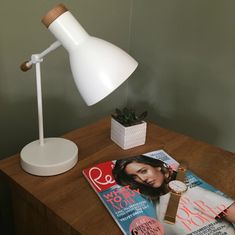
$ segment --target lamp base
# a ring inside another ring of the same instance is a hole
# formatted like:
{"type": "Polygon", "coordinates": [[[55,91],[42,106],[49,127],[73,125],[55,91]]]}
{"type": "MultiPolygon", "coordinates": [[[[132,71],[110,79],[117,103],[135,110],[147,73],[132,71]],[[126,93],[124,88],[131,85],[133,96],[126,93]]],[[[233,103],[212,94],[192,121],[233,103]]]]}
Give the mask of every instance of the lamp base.
{"type": "Polygon", "coordinates": [[[23,170],[31,174],[41,176],[50,176],[59,174],[65,172],[69,170],[76,165],[78,158],[78,149],[76,144],[69,140],[61,138],[44,138],[44,144],[40,145],[39,139],[26,145],[22,150],[20,154],[21,164],[23,170]]]}

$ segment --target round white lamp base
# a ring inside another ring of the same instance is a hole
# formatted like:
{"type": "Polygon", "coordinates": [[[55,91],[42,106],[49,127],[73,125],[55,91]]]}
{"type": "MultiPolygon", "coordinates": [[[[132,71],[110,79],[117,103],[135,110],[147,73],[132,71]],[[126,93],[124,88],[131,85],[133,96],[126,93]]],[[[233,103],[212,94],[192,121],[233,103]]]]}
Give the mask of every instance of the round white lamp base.
{"type": "Polygon", "coordinates": [[[23,148],[20,154],[21,161],[21,165],[24,171],[34,175],[43,176],[50,176],[59,174],[65,172],[69,170],[76,165],[78,158],[78,149],[76,144],[69,140],[61,138],[44,138],[44,144],[41,146],[39,140],[30,143],[23,148]]]}

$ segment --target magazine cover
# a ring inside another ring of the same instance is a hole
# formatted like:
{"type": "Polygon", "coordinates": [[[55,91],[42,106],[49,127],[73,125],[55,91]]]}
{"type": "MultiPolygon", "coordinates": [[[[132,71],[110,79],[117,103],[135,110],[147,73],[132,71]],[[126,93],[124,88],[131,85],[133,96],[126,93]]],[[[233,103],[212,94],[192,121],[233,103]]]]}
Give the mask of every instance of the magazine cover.
{"type": "Polygon", "coordinates": [[[169,192],[168,183],[176,178],[179,163],[175,160],[163,150],[158,150],[137,156],[130,157],[123,159],[104,162],[83,170],[83,174],[108,210],[124,234],[133,235],[207,235],[223,234],[235,235],[235,230],[233,225],[235,216],[235,210],[228,209],[234,202],[233,200],[212,186],[201,179],[188,169],[186,173],[186,183],[188,188],[186,192],[181,196],[176,217],[176,222],[173,224],[166,223],[164,219],[171,193],[169,192]]]}

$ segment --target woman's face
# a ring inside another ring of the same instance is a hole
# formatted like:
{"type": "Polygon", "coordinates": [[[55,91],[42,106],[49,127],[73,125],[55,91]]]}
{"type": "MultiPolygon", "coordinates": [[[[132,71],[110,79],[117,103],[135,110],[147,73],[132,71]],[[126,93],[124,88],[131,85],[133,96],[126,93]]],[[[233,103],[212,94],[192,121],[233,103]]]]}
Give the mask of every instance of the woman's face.
{"type": "Polygon", "coordinates": [[[162,172],[160,167],[154,167],[148,164],[135,162],[132,162],[127,165],[125,169],[126,174],[130,175],[136,182],[143,184],[148,185],[154,188],[157,188],[161,186],[164,181],[164,176],[162,172]]]}

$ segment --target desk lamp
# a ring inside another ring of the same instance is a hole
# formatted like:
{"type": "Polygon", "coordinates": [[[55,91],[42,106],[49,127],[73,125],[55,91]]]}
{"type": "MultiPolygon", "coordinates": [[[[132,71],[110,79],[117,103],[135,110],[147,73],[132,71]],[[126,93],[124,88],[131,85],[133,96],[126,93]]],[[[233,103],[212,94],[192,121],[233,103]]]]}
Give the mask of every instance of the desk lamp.
{"type": "Polygon", "coordinates": [[[76,144],[69,140],[62,138],[44,138],[42,100],[40,64],[43,60],[44,56],[62,45],[68,51],[69,55],[71,70],[77,87],[86,104],[90,106],[98,102],[107,96],[126,80],[133,72],[136,68],[138,64],[134,59],[121,49],[108,42],[89,35],[63,4],[59,4],[52,9],[43,17],[42,22],[51,32],[55,36],[57,40],[45,50],[39,54],[33,54],[30,60],[25,62],[21,66],[21,70],[26,71],[30,69],[35,64],[36,68],[37,103],[38,107],[39,139],[28,144],[23,148],[20,154],[21,165],[24,171],[34,175],[43,176],[50,176],[59,174],[67,171],[76,165],[78,158],[78,149],[76,144]]]}

